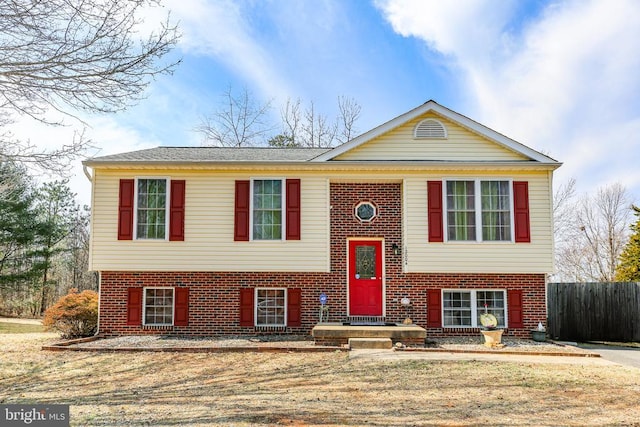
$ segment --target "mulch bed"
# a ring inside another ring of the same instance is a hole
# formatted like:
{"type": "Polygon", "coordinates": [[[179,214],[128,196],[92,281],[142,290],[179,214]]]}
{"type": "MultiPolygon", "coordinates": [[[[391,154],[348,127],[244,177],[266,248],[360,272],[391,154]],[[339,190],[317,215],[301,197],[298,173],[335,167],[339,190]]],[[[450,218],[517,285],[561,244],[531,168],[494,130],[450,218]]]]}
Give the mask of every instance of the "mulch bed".
{"type": "MultiPolygon", "coordinates": [[[[59,351],[63,350],[78,351],[182,352],[192,352],[196,353],[215,352],[313,352],[348,351],[347,346],[325,346],[315,345],[313,339],[309,336],[272,335],[262,336],[235,336],[196,338],[189,337],[149,336],[94,337],[58,342],[43,346],[42,350],[59,351]]],[[[423,351],[465,353],[499,353],[541,355],[592,356],[597,358],[597,354],[575,347],[549,341],[545,342],[511,338],[502,338],[503,348],[487,348],[482,343],[482,337],[456,337],[454,338],[438,338],[428,339],[425,347],[403,346],[393,347],[397,351],[423,351]]]]}

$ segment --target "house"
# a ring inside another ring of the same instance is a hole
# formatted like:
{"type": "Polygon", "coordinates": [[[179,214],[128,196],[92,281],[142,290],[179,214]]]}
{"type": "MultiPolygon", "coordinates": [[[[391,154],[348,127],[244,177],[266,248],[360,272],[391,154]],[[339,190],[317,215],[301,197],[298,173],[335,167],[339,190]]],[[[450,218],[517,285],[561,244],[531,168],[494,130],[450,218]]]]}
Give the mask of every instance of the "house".
{"type": "Polygon", "coordinates": [[[493,313],[509,336],[529,337],[529,331],[546,319],[545,293],[546,275],[553,270],[552,175],[560,163],[431,100],[424,104],[381,125],[334,149],[163,147],[92,158],[83,163],[92,181],[92,206],[90,268],[100,274],[99,331],[106,335],[136,334],[207,335],[274,333],[307,334],[319,320],[321,294],[326,297],[330,322],[401,322],[408,316],[431,336],[477,334],[480,314],[493,313]]]}

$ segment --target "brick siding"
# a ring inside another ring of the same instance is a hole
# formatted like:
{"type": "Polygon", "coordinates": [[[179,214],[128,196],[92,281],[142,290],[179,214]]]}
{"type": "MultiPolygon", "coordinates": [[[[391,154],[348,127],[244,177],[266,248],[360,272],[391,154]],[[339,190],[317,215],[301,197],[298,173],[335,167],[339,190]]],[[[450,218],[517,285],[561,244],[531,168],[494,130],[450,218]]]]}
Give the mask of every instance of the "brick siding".
{"type": "MultiPolygon", "coordinates": [[[[287,272],[263,273],[213,272],[137,272],[101,271],[100,332],[107,335],[138,334],[154,334],[208,336],[235,334],[277,333],[308,334],[318,320],[319,296],[322,292],[327,293],[330,310],[330,321],[344,321],[347,314],[346,254],[348,238],[384,238],[385,253],[386,321],[401,322],[406,316],[405,308],[401,306],[400,299],[406,296],[412,300],[409,315],[416,324],[426,327],[427,311],[427,290],[432,289],[514,289],[523,291],[523,328],[506,330],[508,336],[529,337],[529,331],[546,320],[545,289],[545,274],[468,274],[402,273],[402,255],[393,255],[392,246],[395,242],[401,248],[402,200],[401,183],[332,183],[330,187],[331,221],[331,273],[293,273],[287,272]],[[269,330],[239,326],[239,289],[248,287],[267,287],[300,288],[302,292],[302,323],[300,327],[269,330]],[[159,327],[130,326],[126,324],[127,287],[151,287],[149,286],[189,287],[189,326],[159,327]],[[377,207],[377,217],[370,222],[361,222],[355,217],[354,208],[361,201],[370,201],[377,207]]],[[[478,329],[458,328],[427,328],[427,336],[478,335],[478,329]]]]}

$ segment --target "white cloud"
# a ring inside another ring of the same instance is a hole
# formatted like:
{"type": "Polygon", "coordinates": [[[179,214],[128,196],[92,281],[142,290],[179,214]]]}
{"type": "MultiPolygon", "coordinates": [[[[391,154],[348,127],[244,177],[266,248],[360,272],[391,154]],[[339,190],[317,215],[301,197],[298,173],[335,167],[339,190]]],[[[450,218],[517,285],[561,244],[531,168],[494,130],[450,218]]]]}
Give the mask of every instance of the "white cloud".
{"type": "Polygon", "coordinates": [[[468,100],[471,115],[491,127],[565,162],[557,176],[576,176],[581,191],[613,181],[620,181],[640,195],[637,167],[640,161],[637,133],[640,116],[640,102],[633,98],[640,90],[640,3],[633,0],[603,1],[605,0],[551,2],[538,17],[531,17],[517,33],[513,33],[512,20],[516,19],[517,3],[511,3],[494,16],[491,7],[495,2],[475,1],[460,3],[390,0],[379,4],[379,8],[398,34],[419,38],[440,54],[448,55],[452,72],[461,71],[462,92],[468,100]]]}
{"type": "Polygon", "coordinates": [[[244,3],[227,0],[213,2],[205,0],[170,0],[165,3],[171,9],[173,18],[180,22],[180,28],[182,36],[179,46],[184,52],[194,55],[212,56],[240,75],[247,81],[252,82],[260,93],[265,99],[271,99],[285,93],[289,93],[288,86],[278,71],[277,64],[274,64],[270,54],[252,32],[251,26],[247,19],[249,13],[243,9],[244,3]]]}
{"type": "Polygon", "coordinates": [[[493,55],[495,50],[504,46],[506,42],[504,29],[515,3],[510,0],[500,2],[498,8],[496,2],[491,0],[471,0],[450,2],[435,0],[388,0],[377,2],[377,6],[383,13],[396,32],[404,37],[414,36],[422,39],[432,48],[445,55],[454,56],[458,61],[480,63],[493,55]]]}
{"type": "MultiPolygon", "coordinates": [[[[85,137],[92,141],[97,147],[84,154],[88,157],[105,155],[132,151],[159,146],[159,142],[142,135],[134,129],[124,126],[116,121],[114,116],[107,116],[103,117],[94,117],[89,128],[85,129],[85,137]]],[[[46,151],[57,149],[73,140],[75,132],[79,131],[81,127],[79,123],[67,126],[48,126],[28,118],[22,117],[8,129],[18,138],[24,141],[28,141],[37,146],[39,150],[46,151]]],[[[77,202],[81,205],[90,204],[91,184],[84,174],[80,159],[74,161],[71,169],[69,185],[72,191],[78,195],[77,202]]],[[[61,178],[43,173],[37,177],[41,182],[61,178]]]]}

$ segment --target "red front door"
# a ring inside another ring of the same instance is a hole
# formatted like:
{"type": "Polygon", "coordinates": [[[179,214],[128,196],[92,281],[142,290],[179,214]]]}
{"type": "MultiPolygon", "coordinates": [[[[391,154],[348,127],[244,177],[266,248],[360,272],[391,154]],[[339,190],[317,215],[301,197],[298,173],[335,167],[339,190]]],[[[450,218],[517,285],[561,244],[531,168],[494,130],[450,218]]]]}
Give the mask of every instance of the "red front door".
{"type": "Polygon", "coordinates": [[[349,314],[352,316],[382,316],[383,310],[382,267],[382,242],[370,240],[351,240],[349,243],[349,262],[348,275],[349,297],[349,314]]]}

